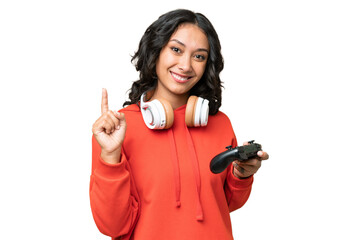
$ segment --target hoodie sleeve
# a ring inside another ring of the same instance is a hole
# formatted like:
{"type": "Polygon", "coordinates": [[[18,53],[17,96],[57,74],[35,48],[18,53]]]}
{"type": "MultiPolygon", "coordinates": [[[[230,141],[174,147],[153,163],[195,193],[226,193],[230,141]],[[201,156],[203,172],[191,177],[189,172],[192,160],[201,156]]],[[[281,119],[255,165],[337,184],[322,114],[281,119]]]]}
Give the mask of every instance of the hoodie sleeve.
{"type": "MultiPolygon", "coordinates": [[[[227,175],[224,188],[230,212],[240,208],[245,204],[248,199],[250,195],[251,190],[253,181],[253,176],[250,177],[245,179],[240,179],[233,175],[233,166],[234,165],[230,164],[227,169],[227,175]]],[[[237,143],[235,135],[233,141],[232,145],[233,147],[237,146],[237,143]]]]}
{"type": "Polygon", "coordinates": [[[136,223],[139,213],[139,204],[138,197],[131,174],[130,166],[124,153],[122,154],[120,163],[116,164],[109,164],[100,158],[101,149],[93,135],[92,142],[92,168],[90,182],[90,204],[94,220],[100,232],[113,238],[130,234],[136,223]]]}

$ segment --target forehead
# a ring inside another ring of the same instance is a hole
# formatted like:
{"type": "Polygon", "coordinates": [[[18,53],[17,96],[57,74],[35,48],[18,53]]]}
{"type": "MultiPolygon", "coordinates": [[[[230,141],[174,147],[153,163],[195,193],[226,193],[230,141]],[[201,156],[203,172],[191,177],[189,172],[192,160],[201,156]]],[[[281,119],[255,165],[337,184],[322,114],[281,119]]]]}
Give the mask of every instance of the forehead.
{"type": "Polygon", "coordinates": [[[198,48],[202,48],[209,49],[208,39],[206,35],[203,30],[196,25],[191,23],[186,23],[179,25],[179,26],[172,35],[169,40],[170,41],[175,39],[181,42],[187,47],[198,48]]]}

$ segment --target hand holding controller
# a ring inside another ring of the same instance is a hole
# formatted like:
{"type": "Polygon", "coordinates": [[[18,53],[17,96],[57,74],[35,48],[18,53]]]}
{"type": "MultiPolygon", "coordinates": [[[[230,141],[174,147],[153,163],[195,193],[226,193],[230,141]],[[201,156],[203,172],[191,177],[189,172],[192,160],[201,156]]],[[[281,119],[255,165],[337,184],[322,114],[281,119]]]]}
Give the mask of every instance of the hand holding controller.
{"type": "Polygon", "coordinates": [[[225,147],[229,150],[227,150],[219,154],[212,159],[210,163],[210,168],[211,172],[216,173],[220,173],[224,171],[228,166],[230,163],[236,160],[243,161],[245,161],[251,158],[257,157],[257,152],[262,150],[260,144],[254,143],[254,140],[251,141],[249,141],[249,145],[242,146],[238,146],[234,148],[230,146],[225,147]]]}

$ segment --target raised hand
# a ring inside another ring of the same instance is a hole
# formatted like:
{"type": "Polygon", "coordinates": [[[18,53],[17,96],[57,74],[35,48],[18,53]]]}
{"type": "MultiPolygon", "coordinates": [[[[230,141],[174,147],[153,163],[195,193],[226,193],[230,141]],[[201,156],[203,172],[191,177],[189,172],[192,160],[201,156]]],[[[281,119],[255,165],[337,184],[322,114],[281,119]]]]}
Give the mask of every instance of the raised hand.
{"type": "Polygon", "coordinates": [[[101,153],[101,158],[106,162],[114,164],[120,162],[121,151],[121,147],[125,137],[126,130],[127,124],[126,126],[125,114],[114,111],[109,110],[108,103],[108,97],[107,90],[103,88],[102,92],[101,111],[102,115],[96,121],[93,125],[92,131],[94,135],[102,150],[101,153]]]}

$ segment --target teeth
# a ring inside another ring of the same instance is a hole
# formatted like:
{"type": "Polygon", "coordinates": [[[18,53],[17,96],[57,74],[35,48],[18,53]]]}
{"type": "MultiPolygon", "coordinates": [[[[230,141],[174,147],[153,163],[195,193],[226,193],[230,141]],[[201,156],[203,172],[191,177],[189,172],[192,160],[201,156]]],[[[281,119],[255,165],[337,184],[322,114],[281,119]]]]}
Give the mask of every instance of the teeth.
{"type": "Polygon", "coordinates": [[[188,79],[188,77],[182,77],[173,73],[172,72],[172,76],[173,76],[177,79],[181,81],[184,81],[188,79]]]}

